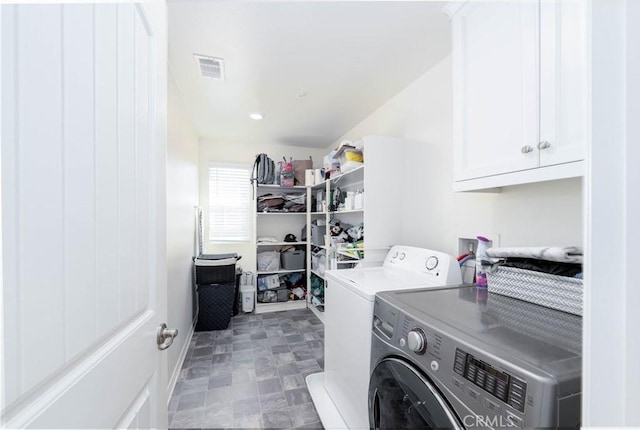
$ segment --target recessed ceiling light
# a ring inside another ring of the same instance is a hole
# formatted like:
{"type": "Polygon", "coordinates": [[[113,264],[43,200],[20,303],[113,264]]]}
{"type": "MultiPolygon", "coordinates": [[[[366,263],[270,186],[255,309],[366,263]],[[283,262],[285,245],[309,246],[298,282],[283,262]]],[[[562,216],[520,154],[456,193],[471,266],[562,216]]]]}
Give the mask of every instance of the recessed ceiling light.
{"type": "Polygon", "coordinates": [[[298,99],[299,98],[303,98],[307,96],[307,93],[303,91],[302,91],[297,94],[298,99]]]}
{"type": "Polygon", "coordinates": [[[263,115],[259,112],[249,113],[249,117],[254,120],[259,120],[263,119],[263,115]]]}

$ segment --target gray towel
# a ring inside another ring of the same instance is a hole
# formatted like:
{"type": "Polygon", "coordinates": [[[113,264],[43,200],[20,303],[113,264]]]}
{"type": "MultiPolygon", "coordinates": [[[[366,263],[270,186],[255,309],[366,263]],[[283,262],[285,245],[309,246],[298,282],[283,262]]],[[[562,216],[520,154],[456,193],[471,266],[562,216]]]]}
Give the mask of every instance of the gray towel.
{"type": "Polygon", "coordinates": [[[583,251],[581,247],[572,246],[568,247],[519,247],[489,248],[487,251],[487,255],[492,258],[507,258],[512,257],[537,259],[557,262],[582,264],[583,260],[583,251]]]}

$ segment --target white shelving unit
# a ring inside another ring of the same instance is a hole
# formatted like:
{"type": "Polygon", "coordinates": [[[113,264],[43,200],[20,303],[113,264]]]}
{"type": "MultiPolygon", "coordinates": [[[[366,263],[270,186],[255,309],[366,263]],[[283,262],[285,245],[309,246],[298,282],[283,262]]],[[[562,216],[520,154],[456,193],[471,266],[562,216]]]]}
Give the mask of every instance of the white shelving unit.
{"type": "Polygon", "coordinates": [[[392,179],[399,177],[400,166],[393,162],[403,151],[404,140],[398,138],[379,136],[365,136],[364,141],[364,165],[339,175],[335,176],[321,184],[308,187],[307,198],[307,206],[312,209],[307,218],[307,258],[309,294],[309,308],[324,321],[324,300],[320,307],[312,304],[312,277],[321,278],[325,291],[328,286],[323,273],[315,269],[312,264],[312,249],[325,249],[324,266],[328,271],[331,266],[329,255],[336,255],[335,269],[339,269],[352,267],[356,263],[371,265],[381,264],[389,248],[396,243],[400,233],[400,226],[398,222],[400,209],[391,202],[388,197],[396,194],[399,184],[392,179]],[[323,216],[327,226],[336,219],[351,225],[364,224],[364,242],[366,246],[355,249],[356,255],[339,249],[331,243],[329,230],[327,229],[323,246],[314,246],[311,235],[311,221],[323,216]],[[331,210],[329,198],[338,187],[344,192],[364,189],[364,198],[361,207],[331,210]],[[326,202],[324,211],[317,211],[317,208],[311,208],[312,196],[322,190],[325,194],[326,202]]]}
{"type": "MultiPolygon", "coordinates": [[[[254,191],[255,199],[253,203],[255,214],[255,228],[256,252],[279,251],[287,247],[293,246],[297,249],[307,250],[307,241],[284,242],[284,237],[288,234],[294,234],[298,240],[307,219],[307,212],[294,212],[274,211],[266,212],[257,210],[257,197],[269,194],[304,194],[308,191],[306,186],[283,187],[276,185],[268,185],[260,184],[255,186],[254,191]],[[278,241],[257,241],[263,237],[274,238],[278,241]]],[[[256,266],[256,295],[255,312],[260,313],[303,308],[307,306],[305,299],[263,303],[258,300],[258,278],[270,275],[286,275],[298,273],[302,274],[304,280],[308,283],[308,276],[305,268],[289,270],[281,268],[277,270],[259,270],[256,266]]]]}
{"type": "Polygon", "coordinates": [[[351,267],[355,263],[374,265],[381,264],[388,249],[397,242],[400,232],[400,209],[389,197],[396,194],[399,184],[393,179],[399,177],[400,166],[394,162],[403,152],[404,141],[400,138],[377,136],[367,136],[363,138],[365,159],[364,165],[333,177],[317,185],[286,187],[275,185],[257,185],[254,189],[254,206],[256,222],[256,252],[279,250],[288,246],[306,249],[306,264],[304,269],[292,270],[256,271],[256,276],[304,273],[308,299],[268,303],[258,302],[256,293],[256,313],[287,310],[308,307],[324,322],[324,299],[319,299],[319,305],[314,304],[312,278],[320,278],[322,287],[322,298],[327,285],[323,271],[312,266],[312,251],[323,250],[325,254],[323,264],[325,271],[330,269],[329,255],[336,255],[336,269],[351,267]],[[364,241],[367,245],[356,248],[354,253],[339,249],[332,244],[329,229],[325,233],[322,247],[314,245],[312,235],[312,221],[322,219],[328,227],[335,218],[350,225],[364,224],[364,241]],[[256,207],[257,197],[269,193],[275,194],[280,193],[306,193],[306,212],[258,212],[256,207]],[[343,192],[365,190],[365,196],[360,207],[342,209],[330,207],[330,197],[339,188],[343,192]],[[307,241],[288,242],[280,241],[287,234],[294,234],[300,240],[305,224],[307,241]],[[315,208],[312,204],[319,190],[324,193],[325,204],[315,208]],[[260,237],[276,237],[276,242],[257,242],[260,237]]]}

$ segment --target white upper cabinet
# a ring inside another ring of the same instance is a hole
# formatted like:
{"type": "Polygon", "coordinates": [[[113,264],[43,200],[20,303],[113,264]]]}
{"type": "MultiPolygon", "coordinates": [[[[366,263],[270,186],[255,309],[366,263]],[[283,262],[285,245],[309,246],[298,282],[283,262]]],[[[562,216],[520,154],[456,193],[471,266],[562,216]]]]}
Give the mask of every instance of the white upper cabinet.
{"type": "Polygon", "coordinates": [[[499,1],[452,3],[446,9],[452,20],[454,113],[454,190],[472,190],[576,176],[580,176],[587,129],[587,58],[586,9],[580,0],[559,1],[499,1]]]}
{"type": "Polygon", "coordinates": [[[562,1],[545,1],[541,3],[540,14],[541,25],[540,42],[540,130],[540,166],[546,166],[583,160],[588,136],[588,115],[589,111],[588,88],[588,65],[587,2],[583,0],[564,0],[562,1]]]}

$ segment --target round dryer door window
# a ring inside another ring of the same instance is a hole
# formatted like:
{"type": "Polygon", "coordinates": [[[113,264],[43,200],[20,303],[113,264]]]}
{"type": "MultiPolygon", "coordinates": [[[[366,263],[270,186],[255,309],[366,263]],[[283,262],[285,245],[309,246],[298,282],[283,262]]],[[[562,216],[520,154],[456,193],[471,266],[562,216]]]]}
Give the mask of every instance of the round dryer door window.
{"type": "Polygon", "coordinates": [[[417,369],[401,360],[394,358],[387,358],[378,364],[372,374],[369,387],[369,417],[371,427],[375,429],[419,429],[438,428],[459,429],[463,428],[456,416],[437,389],[417,369]]]}

